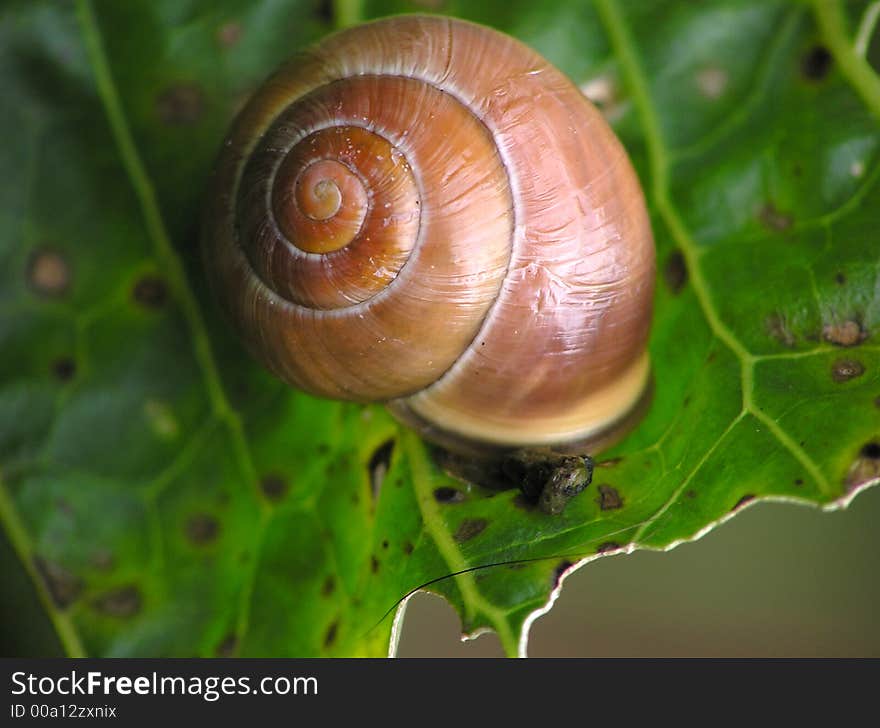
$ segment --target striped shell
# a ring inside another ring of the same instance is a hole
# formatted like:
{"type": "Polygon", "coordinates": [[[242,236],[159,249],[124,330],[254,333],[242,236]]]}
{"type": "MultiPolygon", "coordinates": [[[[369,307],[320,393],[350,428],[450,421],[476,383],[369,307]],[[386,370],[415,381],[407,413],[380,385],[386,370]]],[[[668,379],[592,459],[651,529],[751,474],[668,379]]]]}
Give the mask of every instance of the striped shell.
{"type": "Polygon", "coordinates": [[[220,155],[206,214],[203,246],[210,277],[225,309],[250,348],[278,377],[321,397],[390,403],[392,411],[433,439],[515,447],[605,441],[633,417],[648,390],[649,366],[646,352],[654,277],[654,246],[641,190],[626,153],[600,114],[562,73],[520,42],[488,28],[448,18],[404,16],[371,23],[333,35],[287,63],[257,91],[237,119],[220,155]]]}

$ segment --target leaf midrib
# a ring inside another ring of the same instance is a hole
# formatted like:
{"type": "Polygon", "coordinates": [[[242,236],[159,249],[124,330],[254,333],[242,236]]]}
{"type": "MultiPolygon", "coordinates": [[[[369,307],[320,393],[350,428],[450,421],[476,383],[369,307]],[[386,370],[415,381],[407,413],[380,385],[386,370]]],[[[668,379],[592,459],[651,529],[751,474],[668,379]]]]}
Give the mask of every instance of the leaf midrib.
{"type": "Polygon", "coordinates": [[[408,433],[401,433],[401,440],[407,453],[412,471],[412,480],[417,503],[421,513],[425,530],[429,533],[443,559],[451,571],[450,575],[455,578],[466,606],[479,612],[488,617],[499,638],[506,653],[511,656],[517,655],[520,649],[519,642],[513,633],[503,611],[482,596],[471,571],[470,566],[445,525],[430,488],[430,477],[427,467],[427,459],[416,452],[415,435],[408,433]]]}

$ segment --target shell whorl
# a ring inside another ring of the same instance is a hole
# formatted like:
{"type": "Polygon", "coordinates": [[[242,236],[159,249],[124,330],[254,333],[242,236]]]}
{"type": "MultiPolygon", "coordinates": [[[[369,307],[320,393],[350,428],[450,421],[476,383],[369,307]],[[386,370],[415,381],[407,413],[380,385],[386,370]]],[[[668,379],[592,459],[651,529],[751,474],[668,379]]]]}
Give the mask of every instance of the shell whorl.
{"type": "Polygon", "coordinates": [[[521,43],[479,25],[437,17],[397,17],[336,34],[282,67],[254,96],[237,119],[218,163],[205,228],[205,253],[214,287],[252,350],[282,378],[321,397],[390,402],[401,416],[465,437],[503,445],[547,444],[598,434],[635,407],[649,380],[646,350],[654,272],[653,244],[641,190],[625,153],[601,116],[562,74],[521,43]]]}

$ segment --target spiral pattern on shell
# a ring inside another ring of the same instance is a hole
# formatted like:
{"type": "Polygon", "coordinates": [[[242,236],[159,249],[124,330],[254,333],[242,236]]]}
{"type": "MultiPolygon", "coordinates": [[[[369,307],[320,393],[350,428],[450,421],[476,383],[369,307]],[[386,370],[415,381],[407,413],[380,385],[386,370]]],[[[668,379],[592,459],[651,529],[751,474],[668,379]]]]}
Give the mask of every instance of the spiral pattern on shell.
{"type": "Polygon", "coordinates": [[[204,252],[216,292],[249,346],[280,378],[320,396],[361,401],[391,401],[393,411],[424,429],[506,446],[546,444],[599,436],[634,410],[646,390],[649,374],[646,350],[653,287],[654,249],[642,193],[623,149],[603,119],[566,77],[526,46],[494,30],[447,18],[410,16],[379,21],[336,34],[286,64],[258,90],[237,119],[219,159],[205,221],[204,252]]]}

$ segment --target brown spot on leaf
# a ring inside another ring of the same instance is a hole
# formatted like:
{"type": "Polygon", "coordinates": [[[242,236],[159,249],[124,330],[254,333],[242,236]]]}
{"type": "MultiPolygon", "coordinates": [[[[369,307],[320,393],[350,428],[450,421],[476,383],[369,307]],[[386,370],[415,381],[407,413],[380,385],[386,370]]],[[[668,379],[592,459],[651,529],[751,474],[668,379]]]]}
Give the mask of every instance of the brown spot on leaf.
{"type": "Polygon", "coordinates": [[[331,575],[324,580],[321,590],[321,594],[326,597],[332,595],[335,590],[335,578],[331,575]]]}
{"type": "Polygon", "coordinates": [[[288,486],[286,480],[279,474],[271,473],[263,476],[260,481],[260,487],[263,494],[269,501],[277,502],[284,498],[288,490],[288,486]]]}
{"type": "Polygon", "coordinates": [[[880,442],[872,441],[865,444],[850,467],[844,481],[845,486],[848,492],[861,488],[880,479],[880,442]]]}
{"type": "Polygon", "coordinates": [[[71,605],[81,593],[83,585],[81,580],[59,564],[39,557],[35,557],[34,566],[42,579],[53,602],[59,609],[63,609],[71,605]]]}
{"type": "Polygon", "coordinates": [[[731,511],[736,511],[748,503],[754,500],[755,496],[752,494],[748,494],[741,497],[733,507],[731,511]]]}
{"type": "Polygon", "coordinates": [[[230,21],[222,25],[217,29],[216,36],[217,41],[220,46],[225,49],[231,48],[238,43],[242,35],[242,27],[240,23],[235,21],[230,21]]]}
{"type": "Polygon", "coordinates": [[[697,496],[697,492],[692,489],[688,489],[690,490],[686,491],[685,496],[690,499],[695,499],[697,496]]]}
{"type": "Polygon", "coordinates": [[[554,571],[552,582],[552,588],[556,588],[565,572],[573,566],[572,562],[568,560],[562,560],[557,566],[554,571]]]}
{"type": "Polygon", "coordinates": [[[450,487],[438,487],[433,492],[434,498],[440,503],[459,503],[465,500],[465,495],[458,489],[450,487]]]}
{"type": "Polygon", "coordinates": [[[90,563],[98,570],[106,572],[112,570],[115,565],[115,559],[113,553],[106,549],[98,549],[91,555],[90,563]]]}
{"type": "Polygon", "coordinates": [[[216,540],[220,529],[220,525],[217,519],[210,514],[198,513],[190,516],[187,520],[185,527],[186,538],[195,545],[200,546],[208,544],[216,540]]]}
{"type": "Polygon", "coordinates": [[[411,555],[414,549],[413,544],[409,541],[405,541],[403,544],[403,552],[407,555],[411,555]]]}
{"type": "Polygon", "coordinates": [[[377,447],[371,455],[368,465],[371,487],[374,499],[378,497],[381,488],[390,467],[391,460],[393,453],[395,442],[393,439],[389,439],[377,447]]]}
{"type": "Polygon", "coordinates": [[[619,81],[612,72],[606,72],[589,79],[579,85],[579,90],[594,104],[607,120],[612,122],[620,117],[625,111],[627,107],[627,100],[624,95],[619,81]]]}
{"type": "Polygon", "coordinates": [[[338,619],[330,624],[325,634],[324,641],[324,648],[330,648],[335,642],[337,636],[339,624],[338,619]]]}
{"type": "Polygon", "coordinates": [[[785,318],[781,313],[776,312],[769,315],[765,321],[765,326],[769,334],[781,344],[787,348],[793,348],[796,342],[795,336],[791,331],[785,318]]]}
{"type": "Polygon", "coordinates": [[[142,598],[139,589],[133,585],[129,585],[105,593],[94,600],[93,605],[97,611],[108,616],[119,618],[126,618],[131,617],[139,613],[142,607],[142,598]]]}
{"type": "Polygon", "coordinates": [[[613,541],[608,541],[599,545],[596,552],[601,554],[616,551],[622,548],[621,544],[613,541]]]}
{"type": "Polygon", "coordinates": [[[63,356],[56,359],[51,366],[52,373],[56,379],[62,382],[68,382],[75,376],[76,370],[76,364],[72,357],[68,356],[63,356]]]}
{"type": "Polygon", "coordinates": [[[698,72],[696,78],[697,86],[702,95],[712,100],[720,98],[727,87],[729,78],[727,71],[722,68],[716,67],[707,67],[698,72]]]}
{"type": "Polygon", "coordinates": [[[804,482],[802,478],[796,478],[794,481],[794,485],[798,487],[803,486],[804,482]]]}
{"type": "Polygon", "coordinates": [[[816,82],[822,80],[827,76],[833,64],[833,57],[829,50],[821,44],[817,44],[806,51],[801,59],[801,73],[805,79],[816,82]]]}
{"type": "Polygon", "coordinates": [[[180,82],[167,87],[156,99],[156,113],[162,123],[171,126],[183,126],[195,124],[202,117],[205,105],[203,89],[199,84],[192,82],[180,82]]]}
{"type": "Polygon", "coordinates": [[[860,361],[852,359],[838,359],[832,364],[831,375],[834,382],[842,383],[861,376],[865,371],[865,367],[860,361]]]}
{"type": "Polygon", "coordinates": [[[376,556],[371,556],[371,560],[370,564],[371,572],[375,574],[379,572],[380,566],[380,562],[376,556]]]}
{"type": "Polygon", "coordinates": [[[466,519],[460,523],[453,536],[456,542],[461,543],[468,541],[484,531],[488,524],[488,520],[481,518],[476,519],[466,519]]]}
{"type": "Polygon", "coordinates": [[[168,291],[167,286],[164,280],[158,276],[151,274],[146,274],[139,278],[136,282],[132,290],[132,296],[134,301],[142,307],[153,310],[161,308],[166,302],[168,298],[168,291]]]}
{"type": "Polygon", "coordinates": [[[59,252],[49,249],[41,249],[32,253],[27,264],[26,280],[31,289],[39,295],[46,297],[60,297],[68,291],[71,279],[71,270],[66,258],[59,252]]]}
{"type": "Polygon", "coordinates": [[[773,202],[767,202],[758,210],[758,218],[762,225],[771,230],[776,231],[783,231],[789,229],[793,223],[793,219],[791,215],[778,210],[773,202]]]}
{"type": "Polygon", "coordinates": [[[686,261],[683,254],[680,250],[676,249],[669,255],[663,268],[664,278],[667,286],[673,295],[679,294],[686,284],[688,280],[688,271],[686,261]]]}
{"type": "Polygon", "coordinates": [[[234,657],[238,646],[238,638],[234,633],[230,633],[220,642],[215,651],[215,656],[223,658],[229,658],[234,657]]]}
{"type": "Polygon", "coordinates": [[[623,506],[623,501],[616,488],[607,484],[602,484],[598,486],[599,496],[595,499],[602,511],[619,509],[623,506]]]}
{"type": "Polygon", "coordinates": [[[847,280],[845,274],[839,271],[835,276],[835,282],[839,285],[845,285],[847,280]]]}
{"type": "Polygon", "coordinates": [[[595,462],[595,467],[602,468],[611,468],[615,467],[622,462],[623,458],[621,457],[615,457],[596,463],[595,462]]]}
{"type": "Polygon", "coordinates": [[[847,320],[840,323],[826,324],[823,329],[823,338],[830,343],[843,347],[849,347],[857,345],[867,337],[867,333],[863,331],[859,323],[853,320],[847,320]]]}

